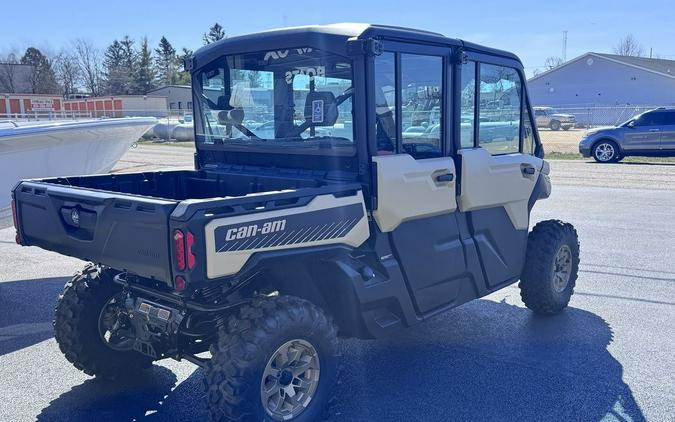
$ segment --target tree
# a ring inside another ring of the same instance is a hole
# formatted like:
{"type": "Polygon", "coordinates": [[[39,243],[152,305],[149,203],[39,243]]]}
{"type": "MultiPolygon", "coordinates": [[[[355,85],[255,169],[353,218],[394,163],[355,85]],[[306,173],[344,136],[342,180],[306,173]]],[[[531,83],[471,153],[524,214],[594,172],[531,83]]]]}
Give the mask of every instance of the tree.
{"type": "Polygon", "coordinates": [[[37,94],[58,94],[59,90],[54,71],[52,68],[52,62],[38,49],[33,47],[29,47],[20,60],[21,64],[32,66],[33,70],[30,77],[30,82],[32,93],[37,94]]]}
{"type": "Polygon", "coordinates": [[[563,60],[559,57],[551,56],[546,59],[544,65],[547,71],[555,68],[563,64],[563,60]]]}
{"type": "Polygon", "coordinates": [[[204,45],[207,45],[225,38],[225,32],[220,24],[216,22],[209,28],[209,32],[203,35],[203,39],[204,45]]]}
{"type": "Polygon", "coordinates": [[[171,85],[176,83],[177,79],[177,61],[176,50],[163,35],[156,50],[155,48],[155,57],[157,80],[160,85],[171,85]]]}
{"type": "Polygon", "coordinates": [[[106,94],[115,95],[125,94],[125,87],[128,78],[128,74],[125,70],[124,65],[124,49],[122,45],[118,40],[114,40],[112,44],[108,46],[104,53],[103,64],[105,79],[105,85],[104,89],[106,94]]]}
{"type": "Polygon", "coordinates": [[[70,52],[63,50],[54,58],[53,65],[57,81],[61,87],[62,92],[66,97],[77,92],[77,84],[81,77],[80,69],[77,62],[77,58],[70,52]]]}
{"type": "Polygon", "coordinates": [[[125,35],[120,42],[122,52],[121,69],[123,70],[125,77],[122,93],[127,95],[133,93],[135,88],[134,85],[134,74],[137,61],[137,53],[134,47],[134,40],[130,39],[129,36],[125,35]]]}
{"type": "Polygon", "coordinates": [[[83,84],[86,90],[94,96],[101,95],[102,79],[102,71],[100,51],[94,47],[92,43],[85,39],[79,39],[74,41],[75,54],[82,77],[83,84]]]}
{"type": "Polygon", "coordinates": [[[143,37],[141,41],[140,49],[138,52],[138,59],[135,74],[134,72],[135,90],[134,94],[145,94],[154,88],[155,74],[152,66],[153,62],[152,52],[149,47],[147,37],[143,37]]]}
{"type": "Polygon", "coordinates": [[[15,53],[10,53],[4,57],[0,58],[0,91],[10,93],[15,93],[16,89],[17,81],[16,66],[18,63],[15,53]]]}
{"type": "Polygon", "coordinates": [[[176,84],[185,85],[191,85],[191,77],[190,72],[185,70],[184,65],[185,60],[190,58],[193,54],[192,50],[186,48],[182,48],[181,54],[177,55],[176,64],[179,70],[176,84]]]}
{"type": "Polygon", "coordinates": [[[632,34],[628,34],[620,40],[615,46],[613,50],[615,54],[623,56],[630,56],[641,57],[643,53],[643,49],[639,42],[634,38],[632,34]]]}

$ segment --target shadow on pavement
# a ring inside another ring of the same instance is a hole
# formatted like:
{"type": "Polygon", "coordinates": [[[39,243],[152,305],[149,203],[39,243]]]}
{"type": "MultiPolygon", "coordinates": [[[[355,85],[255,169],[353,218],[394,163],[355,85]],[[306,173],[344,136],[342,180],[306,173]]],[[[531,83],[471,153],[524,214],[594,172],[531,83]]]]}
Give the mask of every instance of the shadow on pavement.
{"type": "MultiPolygon", "coordinates": [[[[534,316],[529,310],[505,303],[477,300],[406,331],[394,337],[375,341],[343,340],[345,370],[338,390],[334,421],[379,421],[530,420],[545,421],[574,420],[599,421],[603,419],[645,421],[629,387],[622,380],[622,365],[606,350],[613,338],[611,328],[601,317],[583,310],[570,308],[558,316],[545,318],[534,316]]],[[[202,389],[203,372],[198,370],[174,388],[176,376],[166,368],[157,366],[136,380],[113,385],[90,379],[52,401],[37,418],[42,421],[61,420],[136,420],[144,418],[159,420],[205,420],[207,415],[202,389]]]]}
{"type": "Polygon", "coordinates": [[[52,322],[58,297],[69,277],[51,277],[53,278],[36,279],[6,282],[0,283],[0,356],[32,345],[50,338],[53,336],[52,322]]]}
{"type": "Polygon", "coordinates": [[[338,395],[338,420],[353,421],[383,420],[391,421],[512,420],[573,420],[598,421],[603,419],[643,421],[644,417],[629,388],[622,380],[622,366],[606,349],[613,338],[611,328],[601,317],[589,312],[571,307],[559,315],[545,318],[535,316],[526,308],[479,299],[404,332],[394,338],[367,342],[347,341],[345,350],[346,370],[338,395]]]}
{"type": "Polygon", "coordinates": [[[113,382],[94,378],[74,387],[51,402],[37,417],[38,421],[124,421],[131,421],[149,417],[153,417],[171,392],[176,382],[176,375],[167,368],[155,365],[153,368],[132,379],[124,379],[113,382]]]}

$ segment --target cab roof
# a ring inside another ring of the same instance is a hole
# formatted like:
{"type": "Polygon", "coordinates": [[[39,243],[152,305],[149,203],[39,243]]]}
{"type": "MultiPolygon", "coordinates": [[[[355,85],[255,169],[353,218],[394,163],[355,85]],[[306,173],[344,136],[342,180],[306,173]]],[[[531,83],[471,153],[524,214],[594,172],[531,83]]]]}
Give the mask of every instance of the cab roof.
{"type": "Polygon", "coordinates": [[[347,41],[351,39],[358,40],[373,38],[384,40],[405,41],[433,45],[462,47],[467,50],[485,53],[509,58],[520,62],[519,58],[512,53],[479,45],[458,39],[450,38],[435,32],[394,26],[359,23],[335,23],[337,24],[302,26],[270,30],[244,35],[226,38],[202,47],[193,54],[193,67],[198,68],[225,54],[231,54],[289,47],[301,47],[305,46],[329,50],[335,53],[347,54],[347,41]]]}

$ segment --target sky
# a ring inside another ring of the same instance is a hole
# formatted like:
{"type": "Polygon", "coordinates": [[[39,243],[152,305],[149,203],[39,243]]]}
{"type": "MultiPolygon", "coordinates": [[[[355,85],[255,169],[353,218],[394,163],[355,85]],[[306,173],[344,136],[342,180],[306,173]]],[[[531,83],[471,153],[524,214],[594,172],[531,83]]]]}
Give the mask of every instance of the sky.
{"type": "Polygon", "coordinates": [[[70,0],[66,2],[35,0],[29,2],[5,0],[0,6],[0,54],[23,51],[31,45],[52,54],[70,45],[75,38],[86,38],[102,49],[113,41],[127,35],[135,39],[146,36],[153,47],[164,34],[178,51],[184,46],[194,50],[202,45],[202,36],[214,22],[219,22],[230,36],[287,26],[344,22],[368,22],[411,27],[439,32],[448,36],[514,52],[520,57],[529,76],[537,68],[543,68],[547,56],[562,56],[563,31],[568,31],[567,60],[589,51],[610,52],[620,39],[630,32],[644,48],[644,54],[648,55],[651,47],[654,56],[675,60],[675,16],[672,0],[610,1],[601,0],[567,1],[526,0],[522,1],[465,0],[461,2],[417,0],[397,1],[337,0],[333,1],[285,0],[232,1],[228,0],[182,2],[129,0],[99,1],[70,0]]]}

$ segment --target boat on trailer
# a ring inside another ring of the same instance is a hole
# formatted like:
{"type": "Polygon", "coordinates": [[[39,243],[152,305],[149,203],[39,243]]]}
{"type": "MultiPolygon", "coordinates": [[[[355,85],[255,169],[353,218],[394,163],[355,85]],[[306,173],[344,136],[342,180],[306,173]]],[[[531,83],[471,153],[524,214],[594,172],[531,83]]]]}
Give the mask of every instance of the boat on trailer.
{"type": "Polygon", "coordinates": [[[154,117],[131,117],[129,118],[118,118],[74,121],[26,122],[0,121],[0,224],[10,216],[10,191],[21,179],[46,177],[108,173],[130,147],[150,128],[158,122],[154,117]]]}

